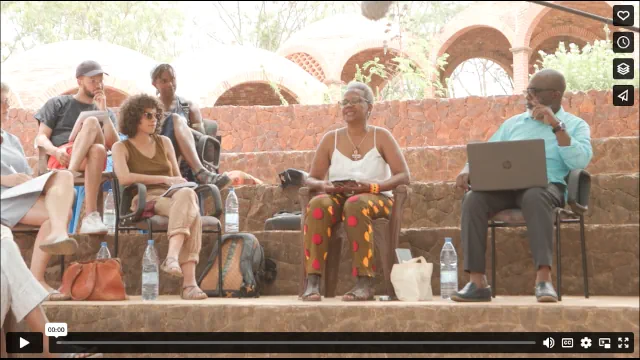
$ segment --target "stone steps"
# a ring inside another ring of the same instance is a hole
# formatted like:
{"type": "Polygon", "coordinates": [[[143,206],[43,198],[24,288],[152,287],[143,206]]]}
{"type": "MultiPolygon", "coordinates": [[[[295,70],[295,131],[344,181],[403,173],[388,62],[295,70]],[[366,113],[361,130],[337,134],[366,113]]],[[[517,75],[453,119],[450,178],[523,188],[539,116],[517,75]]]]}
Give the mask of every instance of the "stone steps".
{"type": "MultiPolygon", "coordinates": [[[[341,302],[339,298],[325,299],[319,303],[303,303],[295,297],[262,297],[258,299],[209,299],[201,301],[184,301],[175,296],[161,296],[156,302],[143,302],[137,296],[123,302],[45,302],[43,306],[50,322],[66,322],[70,332],[213,332],[366,332],[546,332],[634,332],[634,354],[608,355],[619,358],[633,356],[637,358],[639,341],[637,320],[639,315],[638,297],[595,297],[588,299],[566,296],[560,304],[538,304],[532,297],[517,297],[499,296],[490,303],[465,304],[442,300],[436,297],[428,302],[372,302],[353,304],[341,302]]],[[[105,354],[105,357],[164,357],[173,358],[196,357],[207,358],[230,357],[230,354],[148,354],[105,354]]],[[[369,357],[373,358],[395,356],[402,358],[455,357],[457,354],[342,354],[341,357],[369,357]]],[[[294,354],[235,354],[240,357],[299,357],[294,354]]],[[[602,354],[563,354],[563,357],[598,357],[602,354]]],[[[496,354],[458,354],[462,357],[495,357],[496,354]]],[[[305,354],[304,358],[324,358],[328,354],[305,354]]],[[[539,357],[541,354],[509,354],[515,357],[539,357]]],[[[22,323],[17,330],[28,331],[22,323]]]]}
{"type": "MultiPolygon", "coordinates": [[[[586,225],[590,294],[596,296],[639,296],[639,268],[638,249],[639,225],[586,225]]],[[[525,228],[497,229],[497,294],[502,295],[532,295],[535,276],[525,228]]],[[[296,295],[299,281],[301,234],[296,231],[253,232],[264,247],[266,256],[277,262],[278,274],[275,284],[267,285],[263,290],[263,295],[296,295]]],[[[430,262],[437,263],[445,237],[453,237],[459,256],[459,264],[463,263],[459,228],[438,228],[408,229],[401,232],[400,247],[411,249],[414,256],[423,256],[430,262]]],[[[582,295],[583,289],[579,236],[579,227],[572,225],[564,225],[562,232],[563,295],[582,295]]],[[[141,262],[147,238],[145,234],[121,233],[120,238],[120,251],[128,294],[139,295],[141,282],[141,262]]],[[[75,255],[66,258],[66,262],[85,261],[94,258],[98,251],[101,237],[78,236],[79,250],[75,255]]],[[[350,252],[346,242],[343,246],[338,289],[338,295],[348,291],[352,285],[350,252]]],[[[27,263],[30,261],[35,235],[16,233],[15,238],[27,263]]],[[[204,238],[197,274],[201,273],[209,256],[215,237],[207,234],[204,238]]],[[[161,294],[178,294],[180,282],[161,274],[161,294]]],[[[47,280],[53,286],[59,285],[60,269],[56,258],[50,262],[47,272],[47,280]]],[[[154,235],[161,258],[167,254],[167,243],[165,235],[154,235]]],[[[439,267],[435,266],[432,283],[435,295],[439,293],[439,267]]],[[[383,294],[381,264],[376,259],[378,272],[377,283],[377,294],[383,294]]],[[[460,264],[458,285],[463,286],[467,279],[460,264]]],[[[490,274],[490,252],[487,250],[487,273],[490,274]]],[[[113,252],[113,239],[108,235],[104,241],[108,241],[113,252]]]]}
{"type": "MultiPolygon", "coordinates": [[[[592,182],[590,204],[590,209],[585,218],[586,224],[637,224],[639,220],[639,173],[632,174],[604,174],[592,176],[592,182]]],[[[460,211],[463,192],[455,187],[455,182],[438,182],[424,183],[416,182],[411,184],[412,192],[405,206],[402,227],[409,228],[460,226],[460,211]]],[[[240,203],[240,231],[263,231],[265,221],[279,211],[300,211],[297,187],[284,189],[275,185],[262,185],[242,186],[235,189],[240,203]]],[[[229,190],[221,191],[222,199],[226,199],[229,190]]]]}
{"type": "MultiPolygon", "coordinates": [[[[314,155],[314,149],[304,151],[281,151],[230,153],[222,153],[220,163],[220,168],[225,171],[238,170],[246,172],[267,183],[274,184],[280,184],[278,174],[288,168],[294,168],[308,171],[314,155]]],[[[453,181],[466,162],[466,146],[462,145],[454,146],[431,146],[403,148],[402,150],[410,170],[413,181],[420,182],[453,181]]],[[[594,155],[590,164],[587,169],[591,174],[618,173],[635,173],[639,171],[639,137],[613,137],[592,140],[594,155]]]]}

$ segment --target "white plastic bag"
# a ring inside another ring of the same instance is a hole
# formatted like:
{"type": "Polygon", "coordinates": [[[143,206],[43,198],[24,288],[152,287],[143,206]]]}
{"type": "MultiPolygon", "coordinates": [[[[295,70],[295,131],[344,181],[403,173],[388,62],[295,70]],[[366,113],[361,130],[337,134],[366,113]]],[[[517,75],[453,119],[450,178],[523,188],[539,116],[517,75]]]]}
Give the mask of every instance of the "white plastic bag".
{"type": "Polygon", "coordinates": [[[398,299],[402,301],[432,301],[432,295],[431,279],[433,268],[433,263],[427,263],[426,258],[422,257],[412,259],[402,264],[394,264],[391,274],[391,281],[398,299]]]}

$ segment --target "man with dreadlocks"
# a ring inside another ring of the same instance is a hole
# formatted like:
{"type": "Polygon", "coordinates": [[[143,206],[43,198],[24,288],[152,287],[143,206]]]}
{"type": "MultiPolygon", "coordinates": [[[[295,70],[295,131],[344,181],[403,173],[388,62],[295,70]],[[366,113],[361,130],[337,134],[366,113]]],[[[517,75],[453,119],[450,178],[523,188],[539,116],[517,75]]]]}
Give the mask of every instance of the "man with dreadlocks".
{"type": "Polygon", "coordinates": [[[161,133],[170,139],[177,153],[183,157],[180,166],[181,173],[189,180],[193,180],[202,184],[215,184],[220,190],[232,181],[226,173],[216,174],[207,170],[203,165],[197,154],[194,137],[191,129],[206,134],[201,113],[197,104],[176,95],[177,85],[175,71],[170,64],[160,64],[154,68],[151,74],[152,82],[163,105],[165,112],[161,133]]]}

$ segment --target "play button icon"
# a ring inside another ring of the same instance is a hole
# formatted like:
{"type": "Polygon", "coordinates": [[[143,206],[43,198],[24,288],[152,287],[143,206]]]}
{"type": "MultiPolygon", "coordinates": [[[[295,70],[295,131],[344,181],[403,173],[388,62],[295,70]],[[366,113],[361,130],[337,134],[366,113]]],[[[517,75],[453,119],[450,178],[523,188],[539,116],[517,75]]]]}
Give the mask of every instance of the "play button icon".
{"type": "Polygon", "coordinates": [[[10,333],[12,332],[6,334],[7,353],[14,354],[12,353],[21,354],[28,354],[43,353],[43,333],[10,333]]]}

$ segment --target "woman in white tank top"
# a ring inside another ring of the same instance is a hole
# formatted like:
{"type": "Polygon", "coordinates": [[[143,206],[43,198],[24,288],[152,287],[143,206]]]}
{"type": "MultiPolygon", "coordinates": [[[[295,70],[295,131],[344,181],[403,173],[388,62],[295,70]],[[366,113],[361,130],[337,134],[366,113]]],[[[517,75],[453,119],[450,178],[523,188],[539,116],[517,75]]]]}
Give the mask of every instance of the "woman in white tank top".
{"type": "Polygon", "coordinates": [[[372,220],[390,217],[393,206],[391,191],[400,185],[409,184],[410,176],[407,164],[397,143],[388,130],[367,125],[373,106],[373,93],[367,84],[352,82],[348,87],[343,99],[340,103],[346,127],[326,133],[316,151],[307,182],[307,186],[322,193],[311,200],[304,220],[303,237],[307,278],[307,287],[302,297],[302,301],[321,301],[319,287],[327,259],[327,245],[331,236],[332,228],[338,221],[344,221],[347,235],[353,254],[352,275],[357,278],[355,287],[343,296],[343,301],[362,301],[375,299],[372,279],[375,274],[374,247],[372,220]]]}

